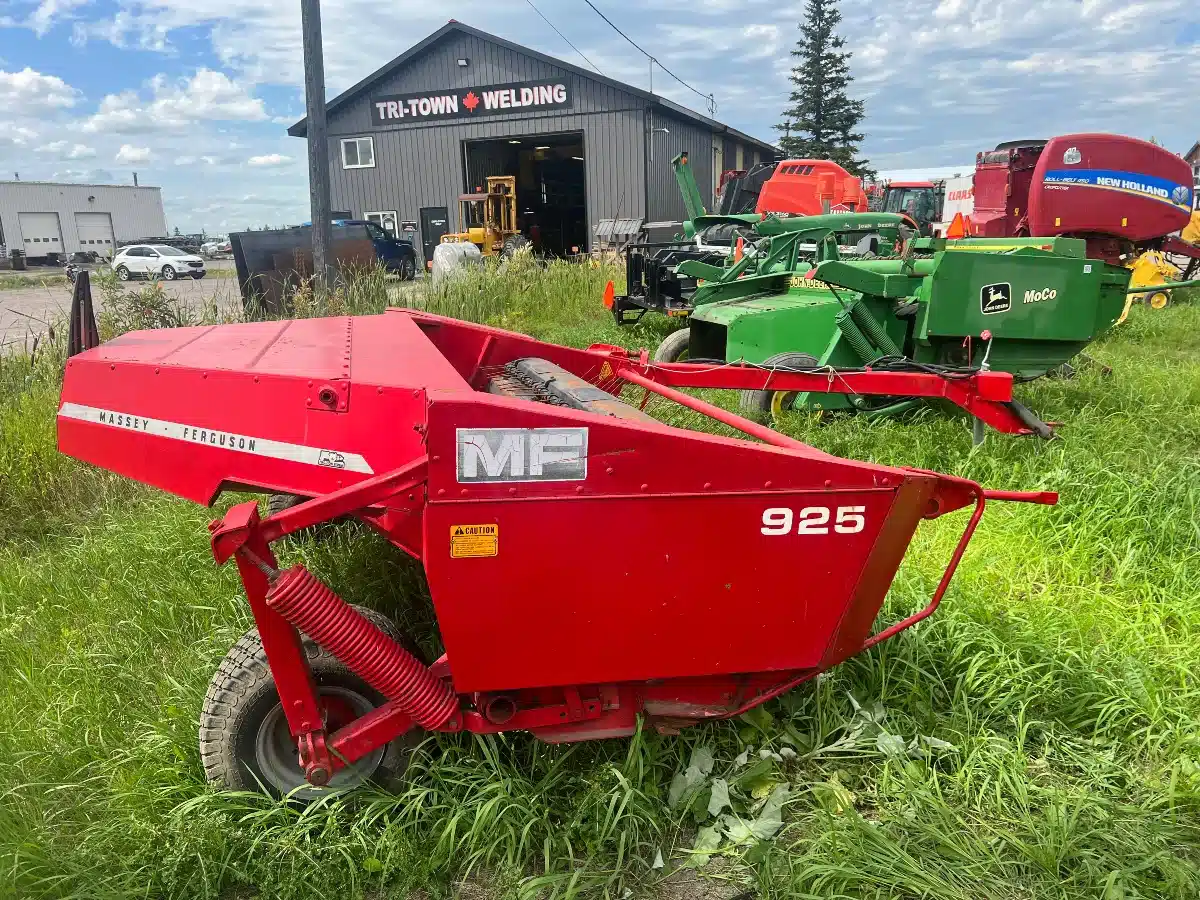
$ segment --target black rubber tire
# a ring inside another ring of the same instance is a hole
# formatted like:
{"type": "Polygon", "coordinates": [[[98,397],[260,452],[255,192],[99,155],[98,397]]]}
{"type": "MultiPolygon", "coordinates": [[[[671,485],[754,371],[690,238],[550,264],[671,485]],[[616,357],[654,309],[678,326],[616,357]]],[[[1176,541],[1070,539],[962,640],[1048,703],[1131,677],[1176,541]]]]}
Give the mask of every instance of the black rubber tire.
{"type": "Polygon", "coordinates": [[[416,269],[415,260],[411,259],[402,259],[398,273],[400,281],[409,281],[414,279],[416,274],[416,269]]]}
{"type": "Polygon", "coordinates": [[[267,505],[268,518],[276,515],[309,499],[299,495],[280,493],[275,493],[268,496],[267,505]]]}
{"type": "Polygon", "coordinates": [[[164,265],[159,273],[162,279],[168,281],[172,281],[176,279],[177,275],[176,270],[170,265],[164,265]]]}
{"type": "Polygon", "coordinates": [[[529,242],[525,235],[515,234],[508,237],[504,241],[501,253],[501,257],[506,259],[511,257],[522,248],[528,246],[529,242]]]}
{"type": "Polygon", "coordinates": [[[121,281],[128,281],[131,277],[131,273],[126,266],[122,265],[117,267],[115,271],[118,279],[121,281]]]}
{"type": "Polygon", "coordinates": [[[655,351],[653,358],[655,362],[685,362],[688,355],[690,339],[690,328],[683,328],[672,333],[663,340],[655,351]]]}
{"type": "MultiPolygon", "coordinates": [[[[742,390],[739,400],[740,410],[746,417],[759,422],[766,423],[772,420],[772,404],[774,396],[777,392],[762,390],[742,390]]],[[[783,352],[770,357],[761,364],[763,367],[782,366],[792,368],[815,368],[821,363],[812,355],[800,352],[783,352]]]]}
{"type": "MultiPolygon", "coordinates": [[[[335,782],[332,788],[303,787],[294,791],[286,791],[264,774],[258,758],[259,731],[265,722],[281,715],[279,699],[257,629],[251,629],[234,645],[221,662],[208,687],[200,715],[199,744],[202,763],[207,781],[225,790],[263,792],[278,798],[288,792],[295,800],[310,801],[338,789],[335,782]]],[[[305,638],[304,646],[318,689],[330,688],[360,696],[374,708],[384,703],[384,698],[324,650],[305,638]]],[[[393,789],[402,781],[414,747],[426,737],[426,731],[416,727],[385,746],[374,764],[353,787],[340,787],[344,792],[369,783],[385,789],[393,789]]],[[[357,607],[364,616],[409,649],[411,645],[388,618],[375,611],[357,607]]]]}

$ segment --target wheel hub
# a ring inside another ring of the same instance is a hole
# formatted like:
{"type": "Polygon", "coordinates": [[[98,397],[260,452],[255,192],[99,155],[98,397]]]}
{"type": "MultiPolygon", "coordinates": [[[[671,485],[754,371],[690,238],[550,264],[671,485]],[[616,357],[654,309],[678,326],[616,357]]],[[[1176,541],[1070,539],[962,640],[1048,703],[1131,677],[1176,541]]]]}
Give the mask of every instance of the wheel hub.
{"type": "MultiPolygon", "coordinates": [[[[264,781],[283,795],[294,793],[301,799],[308,799],[330,791],[340,792],[352,790],[370,779],[382,761],[386,748],[382,747],[334,773],[323,787],[312,786],[305,778],[304,770],[300,763],[298,746],[291,735],[281,704],[276,704],[264,718],[257,732],[255,743],[255,759],[264,781]]],[[[375,707],[371,701],[354,691],[339,686],[324,686],[319,689],[319,700],[327,732],[331,733],[354,719],[371,711],[375,707]]]]}

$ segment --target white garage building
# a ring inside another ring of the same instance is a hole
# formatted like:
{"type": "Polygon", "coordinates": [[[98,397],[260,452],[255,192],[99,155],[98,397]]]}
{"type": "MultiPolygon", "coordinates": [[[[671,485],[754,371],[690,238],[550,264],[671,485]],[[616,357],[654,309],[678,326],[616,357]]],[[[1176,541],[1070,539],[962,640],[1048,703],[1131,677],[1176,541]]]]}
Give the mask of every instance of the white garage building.
{"type": "Polygon", "coordinates": [[[14,250],[23,250],[28,259],[42,258],[55,254],[63,255],[81,251],[94,251],[104,256],[112,256],[120,242],[167,235],[167,230],[160,188],[129,185],[110,185],[12,181],[0,181],[0,243],[6,256],[14,250]]]}

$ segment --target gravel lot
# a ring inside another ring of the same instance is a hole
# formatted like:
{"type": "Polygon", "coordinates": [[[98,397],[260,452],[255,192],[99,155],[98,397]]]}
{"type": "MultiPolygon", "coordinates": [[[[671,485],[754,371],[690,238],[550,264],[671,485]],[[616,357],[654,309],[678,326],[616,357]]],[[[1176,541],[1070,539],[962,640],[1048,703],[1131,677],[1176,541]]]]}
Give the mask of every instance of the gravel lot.
{"type": "MultiPolygon", "coordinates": [[[[40,272],[29,272],[27,276],[30,286],[0,290],[0,350],[21,348],[57,320],[64,320],[69,312],[73,287],[67,283],[51,286],[39,285],[39,277],[61,275],[63,270],[48,268],[40,272]]],[[[214,260],[208,262],[209,275],[200,280],[184,279],[162,283],[165,292],[192,308],[198,309],[213,301],[223,307],[237,308],[241,303],[232,260],[214,260]]],[[[412,288],[412,282],[401,285],[399,281],[389,284],[389,293],[395,295],[412,288]]],[[[129,289],[136,290],[146,285],[143,280],[127,282],[129,289]]],[[[93,290],[94,301],[100,302],[99,292],[93,290]]],[[[0,274],[19,275],[7,271],[0,274]]]]}
{"type": "MultiPolygon", "coordinates": [[[[29,287],[0,290],[0,348],[20,347],[34,335],[42,333],[50,323],[66,318],[69,311],[73,288],[69,283],[50,286],[39,285],[39,277],[62,275],[62,269],[48,269],[27,272],[29,287]]],[[[236,305],[240,302],[235,277],[214,277],[210,275],[200,280],[184,279],[163,283],[164,290],[171,296],[197,308],[209,300],[236,305]]],[[[208,263],[209,270],[224,269],[233,270],[232,260],[215,260],[208,263]]],[[[128,286],[134,290],[144,286],[145,281],[129,281],[128,286]]],[[[100,300],[98,292],[92,291],[97,304],[100,300]]],[[[21,275],[6,270],[5,275],[21,275]]]]}

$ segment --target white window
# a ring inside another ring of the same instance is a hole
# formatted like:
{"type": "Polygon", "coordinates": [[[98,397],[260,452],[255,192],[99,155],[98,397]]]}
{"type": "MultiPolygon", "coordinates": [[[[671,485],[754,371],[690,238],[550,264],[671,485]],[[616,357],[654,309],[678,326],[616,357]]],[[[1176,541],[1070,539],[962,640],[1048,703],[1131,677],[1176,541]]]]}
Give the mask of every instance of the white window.
{"type": "Polygon", "coordinates": [[[374,167],[373,138],[369,137],[343,139],[341,143],[342,163],[344,169],[374,167]]]}
{"type": "Polygon", "coordinates": [[[382,229],[393,237],[398,237],[398,230],[397,225],[398,219],[396,211],[365,212],[365,217],[368,221],[379,225],[382,229]]]}

